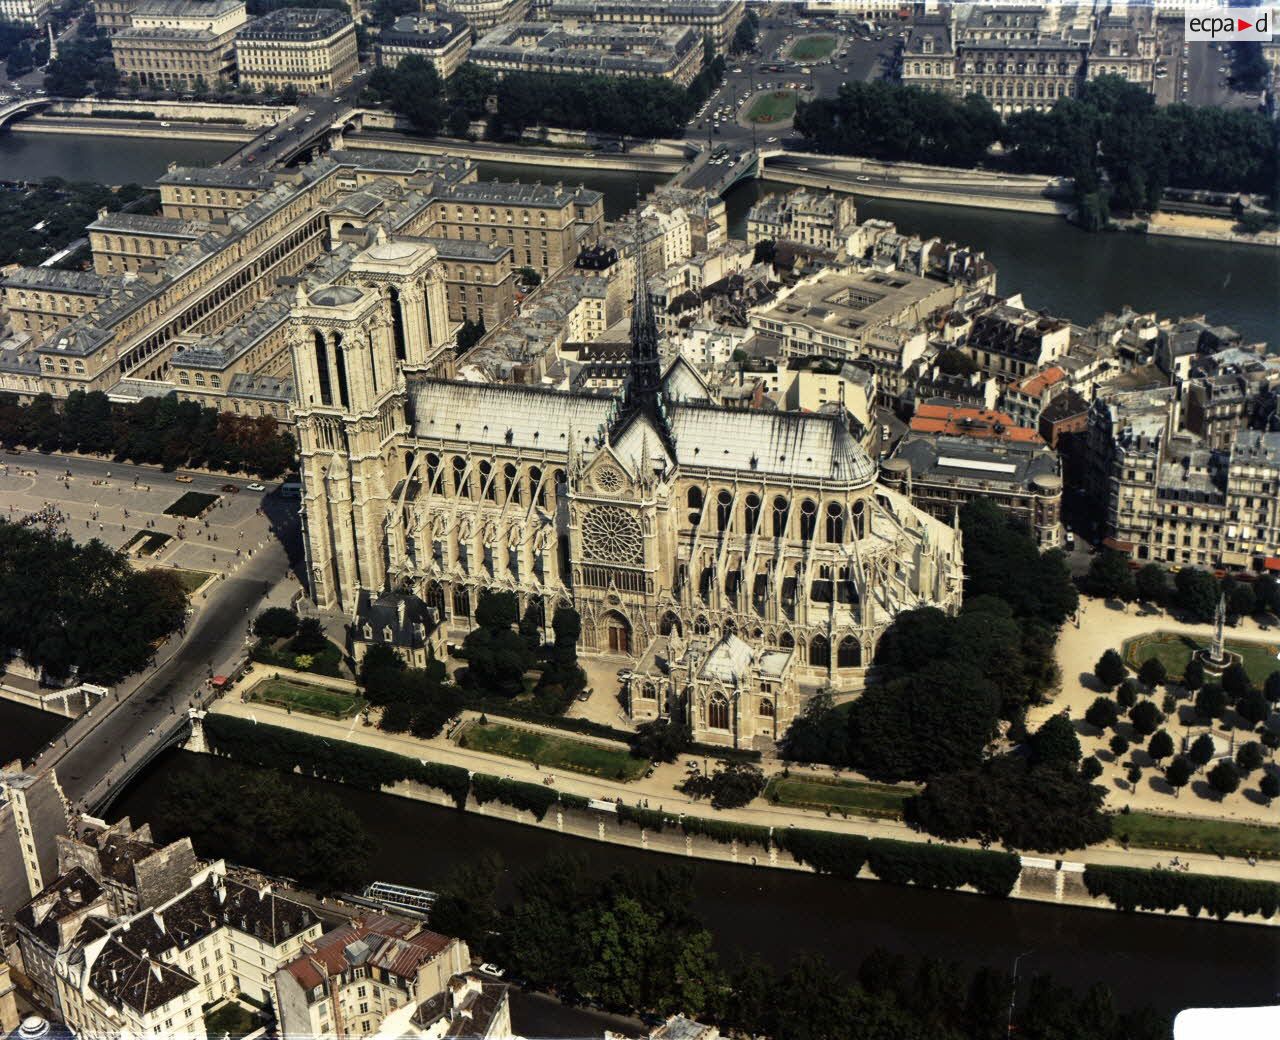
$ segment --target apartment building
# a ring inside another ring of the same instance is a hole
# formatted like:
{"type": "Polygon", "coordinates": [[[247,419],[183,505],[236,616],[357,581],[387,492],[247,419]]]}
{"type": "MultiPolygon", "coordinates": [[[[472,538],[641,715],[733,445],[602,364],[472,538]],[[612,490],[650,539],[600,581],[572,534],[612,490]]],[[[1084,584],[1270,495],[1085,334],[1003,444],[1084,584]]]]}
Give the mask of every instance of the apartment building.
{"type": "Polygon", "coordinates": [[[128,15],[128,27],[116,31],[111,39],[113,61],[123,80],[136,78],[139,84],[169,90],[209,89],[231,82],[235,71],[235,37],[247,19],[245,3],[241,0],[140,0],[128,15]]]}
{"type": "Polygon", "coordinates": [[[567,24],[604,22],[649,26],[686,26],[692,28],[700,39],[709,36],[718,53],[727,53],[738,25],[746,13],[745,0],[552,0],[544,17],[567,24]]]}
{"type": "Polygon", "coordinates": [[[59,1004],[65,1023],[77,1036],[93,1040],[113,1040],[121,1035],[178,1040],[205,1040],[204,1006],[240,992],[265,1003],[271,999],[271,979],[277,970],[321,936],[320,920],[305,906],[276,894],[268,883],[257,887],[233,878],[220,861],[197,870],[183,894],[120,921],[87,917],[70,946],[58,955],[56,966],[59,1004]]]}
{"type": "Polygon", "coordinates": [[[813,192],[806,189],[799,189],[788,193],[767,196],[749,209],[747,224],[747,243],[753,246],[761,241],[792,242],[835,253],[851,250],[851,239],[857,232],[856,203],[851,195],[813,192]]]}
{"type": "Polygon", "coordinates": [[[439,0],[438,6],[444,11],[462,18],[478,34],[482,34],[498,26],[520,22],[524,20],[529,13],[531,0],[439,0]]]}
{"type": "Polygon", "coordinates": [[[493,329],[515,312],[515,288],[518,277],[513,260],[515,253],[514,247],[491,241],[486,242],[444,237],[425,238],[437,251],[445,281],[449,320],[455,322],[483,320],[487,329],[493,329]]]}
{"type": "Polygon", "coordinates": [[[590,22],[586,23],[527,22],[493,28],[475,43],[470,52],[470,60],[478,66],[502,72],[524,72],[593,74],[632,78],[663,78],[685,87],[697,76],[702,64],[702,39],[694,29],[679,25],[639,25],[590,22]]]}
{"type": "Polygon", "coordinates": [[[1071,327],[1069,322],[1007,302],[1002,302],[972,313],[962,334],[961,348],[979,367],[983,373],[1004,381],[1022,381],[1045,368],[1051,362],[1066,352],[1070,345],[1071,327]]]}
{"type": "Polygon", "coordinates": [[[951,521],[960,507],[974,499],[993,501],[1027,526],[1042,549],[1061,546],[1064,534],[1060,511],[1063,486],[1058,455],[1038,440],[983,439],[975,436],[913,431],[899,443],[892,457],[881,463],[881,482],[907,495],[914,504],[940,519],[951,521]]]}
{"type": "Polygon", "coordinates": [[[93,5],[95,20],[98,27],[113,35],[124,29],[129,28],[131,14],[141,0],[94,0],[93,5]]]}
{"type": "Polygon", "coordinates": [[[272,92],[292,85],[301,94],[329,93],[351,80],[358,68],[357,43],[354,23],[349,13],[329,9],[281,8],[253,21],[236,36],[235,53],[241,84],[261,92],[272,92]]]}
{"type": "Polygon", "coordinates": [[[56,835],[66,831],[68,820],[67,805],[53,771],[34,772],[23,770],[17,761],[0,769],[0,919],[9,920],[34,895],[56,876],[57,864],[56,835]]]}
{"type": "Polygon", "coordinates": [[[419,57],[431,63],[442,80],[449,79],[467,59],[471,46],[471,26],[459,15],[425,14],[408,14],[402,16],[378,35],[374,47],[375,61],[380,66],[394,68],[406,57],[419,57]]]}
{"type": "Polygon", "coordinates": [[[8,21],[43,28],[53,8],[52,0],[0,0],[0,21],[8,21]]]}
{"type": "Polygon", "coordinates": [[[363,1038],[380,1031],[388,1018],[408,1007],[416,1009],[447,991],[452,977],[470,969],[470,955],[466,942],[427,930],[421,923],[404,918],[370,913],[340,926],[314,939],[298,955],[282,964],[273,976],[273,996],[282,1040],[308,1040],[312,1037],[363,1038]]]}
{"type": "Polygon", "coordinates": [[[247,170],[224,167],[184,167],[171,162],[166,172],[156,182],[160,192],[162,215],[172,221],[197,221],[224,225],[231,216],[243,210],[273,187],[276,182],[276,174],[263,170],[247,170]]]}

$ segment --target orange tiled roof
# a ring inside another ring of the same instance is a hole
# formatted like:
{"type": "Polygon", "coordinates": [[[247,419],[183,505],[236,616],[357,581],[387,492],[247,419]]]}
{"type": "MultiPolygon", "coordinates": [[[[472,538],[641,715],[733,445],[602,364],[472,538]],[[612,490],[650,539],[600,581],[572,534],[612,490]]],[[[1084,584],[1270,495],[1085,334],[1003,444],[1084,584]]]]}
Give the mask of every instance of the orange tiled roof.
{"type": "Polygon", "coordinates": [[[1060,366],[1052,366],[1044,370],[1033,374],[1029,376],[1016,386],[1017,390],[1032,397],[1038,397],[1042,395],[1045,389],[1057,383],[1066,377],[1065,371],[1060,366]]]}
{"type": "Polygon", "coordinates": [[[913,432],[959,436],[961,435],[1023,443],[1042,443],[1042,439],[1036,431],[1030,428],[1016,425],[1010,416],[995,411],[971,407],[954,407],[945,405],[923,404],[917,408],[910,425],[913,432]]]}

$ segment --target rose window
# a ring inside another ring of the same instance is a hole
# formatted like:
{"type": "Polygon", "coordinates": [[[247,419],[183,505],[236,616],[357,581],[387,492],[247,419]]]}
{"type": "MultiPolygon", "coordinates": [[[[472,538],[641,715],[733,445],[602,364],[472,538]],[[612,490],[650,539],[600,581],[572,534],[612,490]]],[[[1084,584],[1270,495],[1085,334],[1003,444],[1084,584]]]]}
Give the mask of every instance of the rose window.
{"type": "Polygon", "coordinates": [[[643,544],[641,527],[638,519],[630,512],[617,506],[598,506],[587,511],[583,519],[582,527],[584,548],[588,557],[617,564],[628,565],[640,565],[643,561],[643,544]]]}
{"type": "Polygon", "coordinates": [[[614,493],[622,489],[623,483],[622,475],[614,468],[607,466],[602,466],[596,470],[593,479],[595,487],[602,492],[614,493]]]}

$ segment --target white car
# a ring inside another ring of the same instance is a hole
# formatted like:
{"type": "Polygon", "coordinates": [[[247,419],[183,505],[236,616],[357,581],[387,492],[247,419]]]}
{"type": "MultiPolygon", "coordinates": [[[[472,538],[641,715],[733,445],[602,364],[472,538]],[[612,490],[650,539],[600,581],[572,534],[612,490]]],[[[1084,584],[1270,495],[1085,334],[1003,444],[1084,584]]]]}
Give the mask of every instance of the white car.
{"type": "Polygon", "coordinates": [[[496,978],[501,978],[505,976],[505,970],[491,963],[482,963],[478,970],[482,973],[489,975],[496,978]]]}
{"type": "Polygon", "coordinates": [[[254,482],[247,485],[247,490],[258,492],[262,492],[266,490],[266,487],[260,483],[254,482]]]}

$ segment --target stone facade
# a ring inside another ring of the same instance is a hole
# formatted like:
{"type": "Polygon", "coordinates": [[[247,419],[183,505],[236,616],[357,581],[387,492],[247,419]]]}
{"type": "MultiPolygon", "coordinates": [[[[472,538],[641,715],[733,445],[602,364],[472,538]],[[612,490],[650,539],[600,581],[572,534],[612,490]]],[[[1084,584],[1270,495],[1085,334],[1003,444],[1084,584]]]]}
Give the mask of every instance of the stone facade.
{"type": "Polygon", "coordinates": [[[358,68],[357,45],[354,23],[348,14],[327,9],[282,8],[255,20],[236,36],[235,47],[240,83],[256,91],[269,92],[292,86],[301,94],[330,93],[351,80],[358,68]]]}
{"type": "Polygon", "coordinates": [[[406,57],[420,57],[432,63],[442,80],[448,79],[466,60],[471,47],[471,28],[460,16],[442,16],[419,14],[409,14],[401,17],[379,34],[375,43],[375,61],[380,66],[394,68],[406,57]]]}
{"type": "Polygon", "coordinates": [[[124,81],[135,76],[141,85],[176,90],[193,90],[200,86],[213,89],[231,82],[235,72],[234,43],[237,31],[247,22],[243,0],[214,0],[207,2],[192,0],[141,0],[128,14],[128,27],[114,32],[111,42],[114,63],[124,81]]]}
{"type": "Polygon", "coordinates": [[[604,22],[645,26],[687,26],[693,28],[700,38],[709,35],[718,52],[727,53],[738,25],[746,13],[745,0],[552,0],[545,17],[571,24],[604,22]]]}

